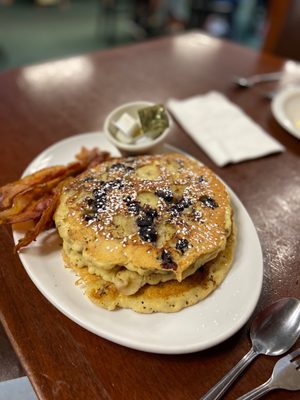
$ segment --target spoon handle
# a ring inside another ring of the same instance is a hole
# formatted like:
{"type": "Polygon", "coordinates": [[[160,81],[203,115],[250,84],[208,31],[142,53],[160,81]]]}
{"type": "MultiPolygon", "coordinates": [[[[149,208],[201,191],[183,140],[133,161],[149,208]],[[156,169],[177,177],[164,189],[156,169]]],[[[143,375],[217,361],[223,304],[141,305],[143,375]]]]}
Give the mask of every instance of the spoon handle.
{"type": "Polygon", "coordinates": [[[201,398],[201,400],[218,400],[227,390],[249,363],[254,360],[258,353],[251,348],[249,352],[229,371],[226,375],[201,398]]]}
{"type": "Polygon", "coordinates": [[[280,79],[282,77],[283,73],[281,72],[275,72],[271,73],[261,74],[254,75],[248,79],[250,80],[252,85],[263,82],[275,81],[280,79]]]}

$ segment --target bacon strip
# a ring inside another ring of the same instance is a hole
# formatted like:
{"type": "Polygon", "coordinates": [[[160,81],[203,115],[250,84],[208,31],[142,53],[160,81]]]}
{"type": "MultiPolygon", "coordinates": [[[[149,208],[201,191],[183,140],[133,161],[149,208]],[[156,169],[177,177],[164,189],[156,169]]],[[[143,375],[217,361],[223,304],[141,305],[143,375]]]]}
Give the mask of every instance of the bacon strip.
{"type": "MultiPolygon", "coordinates": [[[[10,224],[10,225],[37,219],[40,218],[43,212],[48,206],[51,201],[52,195],[48,193],[44,196],[30,204],[24,209],[14,213],[10,209],[6,210],[0,214],[1,222],[3,224],[10,224]],[[2,215],[4,212],[10,212],[8,216],[8,213],[4,216],[2,215]]],[[[21,198],[20,203],[23,202],[21,198]]]]}
{"type": "Polygon", "coordinates": [[[76,176],[86,170],[110,158],[109,152],[102,152],[95,148],[90,150],[83,147],[80,152],[76,157],[77,161],[71,163],[66,166],[56,166],[45,168],[0,188],[0,224],[12,224],[32,220],[37,222],[33,229],[27,232],[24,238],[20,240],[16,247],[16,251],[27,245],[38,236],[41,231],[47,228],[52,220],[60,195],[62,188],[70,178],[76,176]]]}
{"type": "Polygon", "coordinates": [[[21,248],[26,246],[36,239],[39,234],[48,226],[50,221],[51,221],[59,201],[60,197],[63,187],[71,178],[69,178],[59,183],[59,185],[54,189],[54,193],[47,206],[43,211],[39,220],[33,228],[26,232],[25,236],[19,240],[17,245],[15,247],[15,251],[19,251],[21,248]]]}
{"type": "Polygon", "coordinates": [[[14,199],[19,193],[24,193],[33,187],[48,182],[57,178],[58,182],[64,179],[68,176],[75,176],[84,171],[84,170],[102,162],[109,158],[109,153],[100,151],[96,148],[89,150],[83,147],[80,152],[80,153],[75,156],[78,161],[70,163],[66,166],[55,166],[42,169],[32,174],[22,178],[16,181],[0,187],[0,211],[12,207],[14,199]]]}
{"type": "MultiPolygon", "coordinates": [[[[62,180],[71,175],[77,175],[77,173],[82,171],[82,165],[79,163],[74,164],[67,169],[65,167],[65,172],[60,177],[50,180],[50,181],[37,184],[35,186],[29,187],[14,196],[12,204],[10,208],[7,208],[0,212],[0,224],[13,224],[19,222],[37,218],[41,216],[43,209],[44,208],[37,204],[43,204],[47,198],[52,197],[52,191],[62,180]],[[26,214],[26,217],[20,219],[20,214],[26,214]],[[32,211],[32,216],[30,219],[30,211],[32,211]]],[[[49,173],[49,179],[51,176],[49,173]]]]}
{"type": "MultiPolygon", "coordinates": [[[[68,167],[64,166],[55,166],[42,169],[32,174],[13,182],[1,187],[0,190],[0,210],[2,210],[12,206],[13,201],[16,195],[23,193],[35,185],[43,183],[63,175],[68,167]]],[[[76,163],[77,167],[81,165],[80,163],[76,163]]],[[[70,167],[73,168],[73,165],[70,167]]]]}

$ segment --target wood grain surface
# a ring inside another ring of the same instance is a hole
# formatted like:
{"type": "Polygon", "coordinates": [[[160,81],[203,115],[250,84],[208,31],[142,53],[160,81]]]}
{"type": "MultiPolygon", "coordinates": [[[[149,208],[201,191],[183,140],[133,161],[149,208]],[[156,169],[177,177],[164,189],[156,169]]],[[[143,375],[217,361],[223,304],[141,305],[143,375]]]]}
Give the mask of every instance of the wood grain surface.
{"type": "MultiPolygon", "coordinates": [[[[263,92],[273,87],[266,85],[247,90],[237,89],[232,83],[233,76],[280,70],[286,66],[285,61],[252,51],[230,43],[210,38],[198,32],[192,32],[184,35],[96,53],[0,73],[0,130],[1,134],[0,185],[18,178],[30,161],[48,146],[68,136],[101,129],[105,117],[110,110],[121,103],[141,99],[164,103],[169,97],[184,98],[214,89],[225,94],[268,132],[286,146],[286,152],[221,168],[216,167],[212,162],[177,125],[168,142],[201,159],[232,187],[246,207],[254,222],[260,238],[264,256],[264,285],[256,311],[283,297],[300,297],[299,280],[300,252],[299,244],[300,220],[300,142],[281,128],[272,117],[269,102],[262,97],[263,92]]],[[[197,400],[250,349],[248,333],[251,320],[229,340],[213,348],[198,353],[182,355],[156,355],[129,349],[107,341],[81,328],[58,311],[46,300],[31,281],[14,251],[10,229],[2,227],[0,231],[0,315],[2,323],[23,367],[40,399],[171,400],[197,400]]],[[[268,378],[277,357],[260,356],[245,372],[224,398],[229,400],[236,398],[268,378]]],[[[278,391],[266,395],[268,399],[293,400],[299,398],[299,393],[278,391]]]]}

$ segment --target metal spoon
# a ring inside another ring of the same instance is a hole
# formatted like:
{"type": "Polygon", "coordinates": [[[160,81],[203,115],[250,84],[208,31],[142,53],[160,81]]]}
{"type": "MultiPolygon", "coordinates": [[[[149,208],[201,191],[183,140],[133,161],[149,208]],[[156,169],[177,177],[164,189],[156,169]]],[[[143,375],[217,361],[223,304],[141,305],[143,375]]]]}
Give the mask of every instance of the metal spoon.
{"type": "Polygon", "coordinates": [[[222,379],[201,398],[201,400],[218,400],[227,390],[230,386],[251,361],[252,361],[260,354],[276,356],[280,355],[288,351],[296,341],[300,335],[300,301],[295,298],[284,298],[270,305],[256,316],[251,326],[250,332],[250,336],[252,343],[252,348],[222,379]]]}
{"type": "Polygon", "coordinates": [[[281,79],[283,72],[272,72],[274,73],[258,74],[247,78],[245,77],[236,77],[234,78],[234,82],[239,86],[245,88],[250,88],[259,83],[266,82],[275,81],[281,79]]]}

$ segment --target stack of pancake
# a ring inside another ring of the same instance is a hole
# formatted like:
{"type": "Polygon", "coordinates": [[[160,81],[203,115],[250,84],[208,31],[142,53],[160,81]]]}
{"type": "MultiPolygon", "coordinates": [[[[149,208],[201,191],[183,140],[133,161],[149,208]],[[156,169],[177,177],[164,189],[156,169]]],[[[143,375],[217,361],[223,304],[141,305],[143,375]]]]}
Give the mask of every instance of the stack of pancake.
{"type": "Polygon", "coordinates": [[[55,221],[59,234],[63,241],[63,256],[66,265],[76,271],[84,285],[87,296],[96,304],[109,310],[120,308],[130,308],[141,313],[162,312],[174,312],[198,302],[214,290],[224,279],[231,265],[234,251],[235,235],[230,197],[224,185],[212,171],[195,160],[178,153],[112,159],[95,166],[73,180],[69,185],[65,187],[55,214],[55,221]]]}

